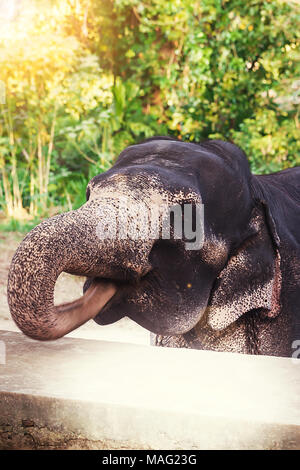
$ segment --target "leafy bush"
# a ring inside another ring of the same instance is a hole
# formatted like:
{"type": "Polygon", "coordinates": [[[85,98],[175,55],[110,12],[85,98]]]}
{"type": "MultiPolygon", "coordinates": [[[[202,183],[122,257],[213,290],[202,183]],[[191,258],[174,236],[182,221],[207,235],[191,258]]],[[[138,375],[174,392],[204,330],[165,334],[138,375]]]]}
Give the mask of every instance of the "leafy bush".
{"type": "Polygon", "coordinates": [[[77,207],[84,202],[85,186],[92,176],[109,168],[120,151],[126,146],[156,134],[172,135],[180,139],[199,141],[208,138],[220,138],[237,142],[248,155],[254,172],[268,172],[299,164],[300,131],[299,122],[300,87],[299,42],[300,28],[299,5],[296,1],[272,0],[158,0],[58,0],[39,2],[31,0],[32,9],[20,7],[9,29],[0,29],[0,79],[6,88],[6,103],[1,105],[0,126],[0,167],[2,175],[0,194],[1,207],[9,217],[30,218],[77,207]]]}

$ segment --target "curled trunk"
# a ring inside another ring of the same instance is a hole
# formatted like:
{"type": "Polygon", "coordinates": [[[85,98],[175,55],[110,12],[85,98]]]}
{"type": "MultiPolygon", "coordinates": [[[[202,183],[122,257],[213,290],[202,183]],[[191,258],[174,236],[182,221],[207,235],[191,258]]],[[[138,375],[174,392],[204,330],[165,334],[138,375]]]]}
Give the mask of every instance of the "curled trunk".
{"type": "Polygon", "coordinates": [[[80,209],[56,216],[45,221],[33,229],[25,238],[19,247],[13,258],[8,279],[8,302],[13,319],[21,330],[27,335],[35,339],[44,340],[52,340],[63,336],[97,315],[101,309],[116,292],[116,288],[112,282],[105,280],[94,281],[85,294],[78,300],[58,306],[54,306],[54,287],[59,274],[63,271],[73,274],[96,277],[101,276],[101,272],[103,241],[99,240],[96,233],[98,204],[94,203],[85,203],[80,209]]]}

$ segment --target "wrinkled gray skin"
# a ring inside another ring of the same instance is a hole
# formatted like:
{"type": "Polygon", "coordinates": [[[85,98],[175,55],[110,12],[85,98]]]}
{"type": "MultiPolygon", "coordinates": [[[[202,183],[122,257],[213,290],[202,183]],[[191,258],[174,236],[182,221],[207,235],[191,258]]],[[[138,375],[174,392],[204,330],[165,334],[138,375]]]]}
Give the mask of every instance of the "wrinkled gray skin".
{"type": "Polygon", "coordinates": [[[290,336],[290,328],[287,319],[280,317],[272,322],[266,318],[262,318],[258,315],[253,314],[253,319],[251,315],[242,317],[233,324],[220,331],[214,331],[208,324],[206,315],[201,319],[195,328],[183,335],[169,336],[155,335],[151,333],[151,344],[156,346],[173,347],[177,347],[217,351],[222,352],[233,352],[249,354],[256,354],[280,356],[289,356],[291,341],[287,343],[286,339],[290,336]]]}
{"type": "Polygon", "coordinates": [[[298,173],[293,173],[295,181],[283,172],[268,180],[251,175],[245,155],[236,146],[219,141],[213,141],[199,145],[155,139],[124,150],[111,170],[94,178],[88,185],[86,203],[79,209],[48,219],[32,230],[24,239],[13,258],[8,281],[8,300],[12,316],[21,330],[30,337],[41,340],[52,340],[60,337],[92,318],[99,324],[108,324],[127,316],[152,332],[152,345],[180,347],[255,354],[290,356],[293,351],[291,346],[297,330],[299,275],[299,237],[296,219],[299,204],[290,197],[297,187],[298,173]],[[112,212],[104,208],[117,207],[122,196],[133,203],[127,208],[129,220],[136,216],[131,207],[138,201],[150,205],[160,205],[166,201],[172,204],[203,203],[205,207],[205,238],[203,248],[195,251],[186,251],[183,240],[101,240],[97,234],[98,221],[109,226],[113,223],[112,212]],[[53,304],[55,282],[62,271],[87,277],[84,296],[77,301],[59,306],[53,304]],[[285,197],[278,187],[287,188],[289,181],[291,190],[281,211],[279,202],[285,197]]]}

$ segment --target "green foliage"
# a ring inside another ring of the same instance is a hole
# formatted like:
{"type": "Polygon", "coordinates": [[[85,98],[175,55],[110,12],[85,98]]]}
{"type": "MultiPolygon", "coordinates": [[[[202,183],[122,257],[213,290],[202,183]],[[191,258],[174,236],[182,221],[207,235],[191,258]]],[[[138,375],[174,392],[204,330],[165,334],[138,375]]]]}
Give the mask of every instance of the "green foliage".
{"type": "Polygon", "coordinates": [[[168,134],[184,140],[199,141],[208,138],[220,138],[233,141],[242,147],[248,155],[254,172],[269,172],[300,164],[300,132],[299,117],[300,95],[300,60],[299,45],[300,25],[299,6],[297,2],[280,0],[150,0],[70,0],[35,2],[39,9],[21,10],[10,31],[0,39],[0,79],[6,84],[7,102],[1,107],[0,124],[0,169],[2,173],[1,205],[6,214],[14,218],[49,213],[55,206],[57,211],[78,207],[85,201],[85,185],[94,174],[107,170],[124,147],[153,135],[168,134]]]}
{"type": "Polygon", "coordinates": [[[7,218],[4,222],[0,223],[0,232],[17,232],[21,234],[25,234],[27,233],[38,224],[42,221],[38,218],[35,218],[29,221],[20,220],[15,218],[7,218]]]}
{"type": "Polygon", "coordinates": [[[119,21],[119,33],[122,38],[116,55],[124,59],[118,63],[117,73],[144,85],[144,96],[142,100],[150,114],[166,125],[168,132],[182,138],[197,141],[206,138],[219,138],[235,140],[247,151],[256,169],[263,171],[267,170],[266,160],[273,160],[275,166],[281,168],[299,162],[299,124],[298,119],[300,82],[295,80],[299,77],[299,30],[300,20],[298,6],[292,3],[267,0],[253,0],[246,2],[239,0],[224,1],[218,0],[200,0],[192,2],[188,0],[141,2],[133,0],[119,0],[116,4],[119,21]],[[279,102],[284,97],[289,100],[292,86],[298,96],[288,109],[283,109],[279,102]],[[270,125],[265,125],[270,118],[270,125]]]}

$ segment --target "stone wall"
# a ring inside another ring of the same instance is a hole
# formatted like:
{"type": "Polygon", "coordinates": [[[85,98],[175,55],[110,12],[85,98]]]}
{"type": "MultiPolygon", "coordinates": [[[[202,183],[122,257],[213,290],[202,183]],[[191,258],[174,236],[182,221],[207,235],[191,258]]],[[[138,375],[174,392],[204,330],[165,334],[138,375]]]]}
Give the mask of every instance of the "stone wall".
{"type": "Polygon", "coordinates": [[[148,346],[69,338],[42,343],[26,338],[20,333],[0,331],[1,352],[0,365],[0,449],[238,449],[300,449],[300,360],[180,349],[156,348],[148,346]]]}

